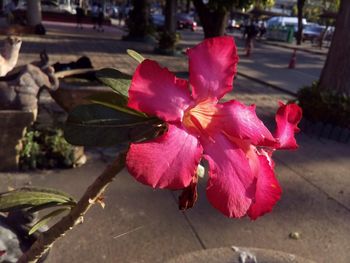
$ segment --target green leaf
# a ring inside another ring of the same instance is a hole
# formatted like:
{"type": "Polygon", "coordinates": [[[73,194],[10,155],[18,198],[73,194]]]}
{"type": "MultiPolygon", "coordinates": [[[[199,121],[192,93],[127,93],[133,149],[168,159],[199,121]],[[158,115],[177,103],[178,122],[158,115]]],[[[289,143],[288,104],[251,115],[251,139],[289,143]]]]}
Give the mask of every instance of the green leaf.
{"type": "Polygon", "coordinates": [[[70,202],[64,203],[60,203],[50,202],[52,203],[48,203],[33,207],[27,210],[28,213],[34,213],[45,209],[52,208],[56,208],[60,207],[71,208],[75,206],[76,205],[75,201],[74,203],[68,203],[70,202]]]}
{"type": "Polygon", "coordinates": [[[45,216],[35,223],[29,231],[28,234],[31,235],[35,232],[41,227],[45,225],[51,220],[55,217],[66,211],[71,210],[68,208],[62,208],[53,211],[45,216]]]}
{"type": "Polygon", "coordinates": [[[111,88],[118,94],[122,96],[127,100],[128,96],[128,92],[130,85],[132,77],[132,76],[119,71],[119,70],[112,68],[105,68],[95,72],[95,75],[102,83],[111,88]]]}
{"type": "Polygon", "coordinates": [[[80,105],[71,111],[66,122],[64,133],[66,140],[73,145],[92,146],[113,146],[119,144],[146,140],[157,137],[159,135],[165,130],[165,124],[157,118],[152,117],[138,116],[121,111],[120,111],[97,104],[89,104],[87,105],[80,105]]]}
{"type": "Polygon", "coordinates": [[[130,114],[131,114],[142,117],[147,117],[147,115],[142,112],[137,111],[127,107],[127,100],[122,96],[113,92],[105,92],[101,93],[97,93],[92,95],[86,98],[92,103],[94,103],[98,104],[123,112],[130,114]]]}
{"type": "Polygon", "coordinates": [[[138,62],[141,63],[146,59],[142,56],[142,55],[135,51],[131,49],[127,49],[127,54],[138,62]]]}
{"type": "Polygon", "coordinates": [[[26,187],[20,189],[0,194],[0,212],[7,212],[15,209],[30,208],[41,206],[45,204],[60,205],[64,204],[68,205],[72,205],[76,203],[72,197],[67,194],[53,189],[39,188],[32,188],[26,187]]]}

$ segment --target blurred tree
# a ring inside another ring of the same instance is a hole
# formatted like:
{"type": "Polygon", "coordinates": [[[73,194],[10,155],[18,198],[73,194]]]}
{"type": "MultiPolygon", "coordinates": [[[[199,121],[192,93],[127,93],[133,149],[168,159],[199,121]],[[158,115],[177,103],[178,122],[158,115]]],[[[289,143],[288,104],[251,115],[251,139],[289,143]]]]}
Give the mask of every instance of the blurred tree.
{"type": "Polygon", "coordinates": [[[301,45],[302,39],[302,35],[303,25],[302,21],[303,17],[303,9],[305,4],[305,0],[298,0],[297,3],[297,8],[298,26],[298,30],[296,35],[297,45],[301,45]]]}
{"type": "Polygon", "coordinates": [[[338,93],[339,95],[344,94],[350,95],[350,26],[350,0],[341,0],[339,10],[339,12],[337,16],[335,30],[332,41],[325,64],[323,69],[321,75],[318,86],[320,90],[326,90],[338,93]]]}
{"type": "Polygon", "coordinates": [[[143,40],[150,32],[149,8],[149,0],[133,0],[132,2],[133,8],[130,12],[129,18],[127,20],[127,24],[129,32],[127,37],[126,38],[126,39],[133,40],[143,40]]]}
{"type": "Polygon", "coordinates": [[[171,52],[175,51],[175,46],[177,38],[176,37],[176,29],[177,23],[176,19],[177,5],[177,0],[166,0],[164,14],[165,12],[165,29],[164,31],[160,33],[159,44],[159,49],[163,50],[167,50],[171,52]]]}
{"type": "MultiPolygon", "coordinates": [[[[313,22],[317,23],[324,24],[324,22],[320,17],[321,14],[325,11],[332,12],[336,12],[339,8],[340,0],[308,0],[307,2],[306,0],[303,10],[303,17],[307,19],[308,22],[313,22]]],[[[297,12],[297,11],[293,12],[296,16],[297,12]]],[[[295,7],[297,10],[296,6],[295,7]]]]}
{"type": "Polygon", "coordinates": [[[169,33],[174,34],[176,33],[176,18],[177,4],[177,0],[166,0],[165,9],[165,28],[169,33]]]}
{"type": "Polygon", "coordinates": [[[41,24],[42,20],[41,7],[41,1],[39,0],[29,0],[31,1],[26,1],[27,3],[27,8],[26,13],[27,21],[29,26],[35,26],[41,24]]]}
{"type": "Polygon", "coordinates": [[[246,8],[254,6],[263,7],[273,5],[274,0],[192,0],[195,7],[204,30],[204,34],[205,38],[207,38],[224,35],[227,24],[228,16],[230,11],[234,8],[239,9],[246,8]]]}

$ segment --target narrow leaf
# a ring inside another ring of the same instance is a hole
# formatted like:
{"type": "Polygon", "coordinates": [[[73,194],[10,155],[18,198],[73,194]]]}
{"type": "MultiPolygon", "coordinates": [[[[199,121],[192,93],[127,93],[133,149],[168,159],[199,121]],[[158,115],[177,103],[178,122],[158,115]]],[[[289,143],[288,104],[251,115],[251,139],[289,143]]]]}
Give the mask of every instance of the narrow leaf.
{"type": "Polygon", "coordinates": [[[157,118],[150,117],[138,116],[110,108],[97,104],[91,104],[87,105],[80,105],[70,112],[64,130],[64,135],[67,141],[73,145],[94,146],[110,146],[144,140],[156,137],[164,128],[163,122],[157,118]]]}
{"type": "Polygon", "coordinates": [[[142,55],[135,51],[131,49],[127,49],[127,54],[138,62],[141,63],[146,59],[142,56],[142,55]]]}
{"type": "Polygon", "coordinates": [[[16,209],[37,207],[48,203],[57,205],[62,204],[72,205],[75,201],[73,198],[66,194],[52,189],[34,188],[22,188],[17,190],[9,192],[1,193],[0,196],[0,212],[7,212],[16,209]]]}
{"type": "Polygon", "coordinates": [[[109,87],[113,89],[116,93],[122,96],[127,100],[128,96],[128,92],[132,77],[132,76],[119,71],[119,70],[112,68],[105,68],[95,72],[96,77],[104,84],[109,87]]]}
{"type": "Polygon", "coordinates": [[[127,102],[124,97],[112,92],[105,92],[101,93],[97,93],[86,98],[92,103],[94,103],[98,104],[123,112],[130,114],[131,114],[142,117],[147,117],[147,115],[142,112],[137,111],[130,108],[126,106],[127,102]]]}
{"type": "Polygon", "coordinates": [[[53,211],[42,218],[37,222],[33,225],[33,227],[29,230],[28,234],[31,235],[35,232],[41,227],[45,225],[51,220],[55,217],[66,211],[71,210],[68,208],[62,208],[53,211]]]}
{"type": "Polygon", "coordinates": [[[53,203],[48,203],[41,205],[33,207],[29,209],[28,208],[28,213],[33,213],[46,209],[51,208],[55,208],[62,207],[71,208],[75,206],[76,204],[75,202],[59,203],[51,202],[53,203]]]}

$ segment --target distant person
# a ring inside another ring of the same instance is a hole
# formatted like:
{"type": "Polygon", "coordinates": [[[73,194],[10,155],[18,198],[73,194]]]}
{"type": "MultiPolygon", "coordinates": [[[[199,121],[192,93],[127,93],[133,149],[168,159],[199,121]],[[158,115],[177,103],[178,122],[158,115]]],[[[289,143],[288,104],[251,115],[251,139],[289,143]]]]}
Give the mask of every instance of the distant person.
{"type": "Polygon", "coordinates": [[[251,22],[248,26],[246,26],[245,30],[244,35],[246,35],[245,47],[246,51],[246,56],[249,57],[253,49],[254,44],[254,40],[258,33],[258,31],[257,26],[253,23],[255,22],[251,22]]]}
{"type": "Polygon", "coordinates": [[[99,14],[99,5],[95,2],[94,2],[91,9],[91,15],[93,27],[93,29],[97,29],[98,18],[99,14]]]}
{"type": "Polygon", "coordinates": [[[259,39],[262,39],[266,33],[266,29],[265,22],[261,22],[259,29],[259,39]]]}
{"type": "Polygon", "coordinates": [[[119,24],[121,27],[124,20],[125,16],[125,10],[124,6],[120,6],[118,10],[118,18],[119,24]]]}
{"type": "Polygon", "coordinates": [[[97,31],[102,32],[104,32],[103,26],[104,18],[104,13],[103,8],[101,4],[99,4],[98,7],[98,13],[97,20],[98,26],[97,31]]]}
{"type": "Polygon", "coordinates": [[[82,22],[85,15],[85,12],[83,8],[79,6],[77,6],[76,9],[76,16],[77,28],[83,29],[83,27],[82,22]]]}
{"type": "Polygon", "coordinates": [[[7,4],[5,5],[4,10],[4,14],[6,15],[7,23],[9,24],[13,24],[15,22],[15,18],[13,13],[16,9],[18,4],[18,0],[12,0],[7,4]]]}

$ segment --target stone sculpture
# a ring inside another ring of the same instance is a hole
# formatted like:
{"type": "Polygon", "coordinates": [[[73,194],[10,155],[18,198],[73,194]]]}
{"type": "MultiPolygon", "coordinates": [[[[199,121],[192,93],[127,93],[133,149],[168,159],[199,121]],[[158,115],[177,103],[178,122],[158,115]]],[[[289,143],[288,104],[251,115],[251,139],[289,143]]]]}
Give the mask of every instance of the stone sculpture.
{"type": "Polygon", "coordinates": [[[0,77],[4,76],[9,72],[16,66],[18,58],[19,52],[22,42],[20,38],[18,37],[8,37],[6,40],[0,55],[0,77]]]}

